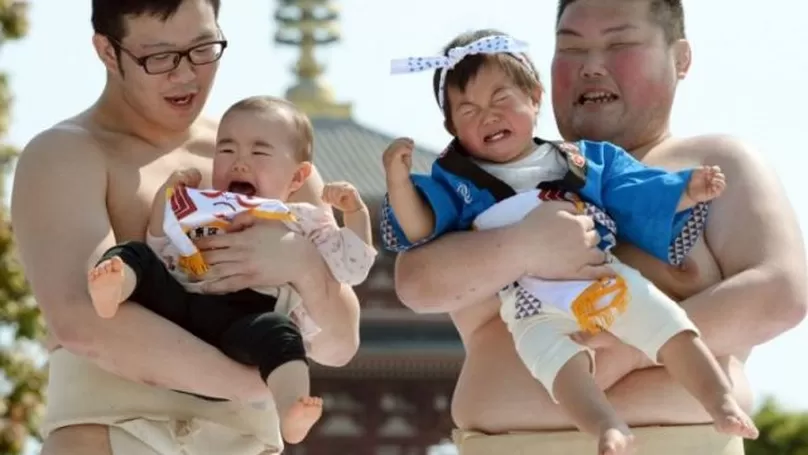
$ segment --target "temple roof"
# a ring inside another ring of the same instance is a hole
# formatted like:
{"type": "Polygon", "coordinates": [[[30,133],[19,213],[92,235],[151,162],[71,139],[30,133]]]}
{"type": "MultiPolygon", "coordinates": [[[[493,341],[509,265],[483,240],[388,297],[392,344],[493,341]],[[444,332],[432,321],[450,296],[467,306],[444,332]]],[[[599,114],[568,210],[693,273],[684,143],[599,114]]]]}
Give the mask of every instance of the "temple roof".
{"type": "MultiPolygon", "coordinates": [[[[307,114],[312,121],[315,130],[314,149],[314,163],[326,181],[346,180],[356,185],[362,195],[369,201],[378,200],[385,194],[385,181],[381,158],[384,150],[394,138],[366,127],[353,119],[352,103],[336,101],[333,88],[323,78],[325,66],[316,59],[316,49],[339,42],[341,35],[338,22],[340,8],[328,0],[306,1],[285,0],[278,2],[274,17],[277,24],[274,41],[278,44],[293,47],[299,52],[297,60],[292,69],[296,79],[286,92],[286,98],[307,114]]],[[[413,157],[413,172],[427,172],[437,153],[419,147],[413,157]]]]}
{"type": "Polygon", "coordinates": [[[409,353],[432,354],[446,352],[453,352],[463,349],[462,342],[455,327],[449,320],[432,320],[425,318],[419,323],[414,325],[412,320],[386,321],[377,320],[372,323],[363,323],[360,329],[360,338],[367,348],[363,350],[368,354],[377,349],[381,349],[386,353],[393,351],[400,351],[409,353]]]}
{"type": "MultiPolygon", "coordinates": [[[[325,181],[345,180],[354,184],[365,198],[370,199],[382,198],[386,191],[385,178],[382,162],[382,155],[387,146],[393,141],[394,137],[366,127],[350,118],[316,117],[312,119],[315,132],[314,147],[314,162],[325,181]]],[[[432,163],[437,156],[437,152],[417,147],[413,156],[413,172],[428,172],[432,163]]]]}
{"type": "Polygon", "coordinates": [[[415,323],[412,319],[363,321],[360,327],[360,348],[354,359],[345,366],[336,369],[320,366],[313,366],[313,377],[387,377],[421,379],[425,377],[455,377],[459,371],[465,356],[464,348],[457,331],[449,319],[425,318],[415,323]]]}
{"type": "MultiPolygon", "coordinates": [[[[299,53],[293,69],[295,81],[286,93],[286,98],[308,115],[314,127],[314,163],[326,182],[344,180],[356,186],[378,219],[378,205],[387,190],[382,162],[383,152],[395,137],[365,126],[353,118],[352,104],[336,100],[333,90],[323,78],[324,66],[316,60],[315,49],[339,41],[338,8],[327,0],[299,2],[291,0],[277,2],[275,43],[295,47],[299,53]]],[[[357,288],[361,300],[364,296],[363,316],[360,328],[361,345],[358,354],[348,366],[336,370],[314,365],[312,375],[354,375],[375,377],[381,374],[419,378],[428,373],[443,376],[456,375],[464,356],[463,346],[455,328],[445,315],[418,315],[399,304],[391,308],[390,303],[398,303],[392,285],[393,261],[392,254],[379,255],[368,281],[357,288]]],[[[439,152],[417,147],[412,158],[412,172],[428,173],[439,152]]]]}
{"type": "MultiPolygon", "coordinates": [[[[409,324],[410,330],[403,330],[394,335],[389,335],[387,339],[361,338],[362,342],[357,355],[345,366],[334,368],[312,364],[312,378],[385,378],[408,379],[443,378],[456,378],[460,371],[465,358],[465,352],[454,327],[449,323],[444,326],[447,333],[453,331],[454,339],[439,333],[434,339],[425,334],[418,341],[407,338],[424,324],[409,324]]],[[[361,332],[366,333],[373,324],[363,323],[361,332]]]]}
{"type": "Polygon", "coordinates": [[[422,354],[412,353],[408,355],[404,355],[385,353],[370,353],[360,352],[353,360],[343,367],[336,368],[326,367],[316,364],[311,364],[311,375],[313,380],[320,379],[368,379],[377,380],[381,379],[412,380],[422,381],[426,379],[438,379],[445,378],[456,380],[464,362],[464,352],[460,350],[451,352],[422,354]]]}

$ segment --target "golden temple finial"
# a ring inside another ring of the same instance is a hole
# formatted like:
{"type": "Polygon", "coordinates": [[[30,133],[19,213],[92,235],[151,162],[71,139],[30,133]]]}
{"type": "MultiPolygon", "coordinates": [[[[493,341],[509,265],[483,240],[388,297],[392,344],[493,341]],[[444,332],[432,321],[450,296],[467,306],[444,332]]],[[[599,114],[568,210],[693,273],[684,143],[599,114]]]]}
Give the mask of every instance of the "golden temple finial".
{"type": "Polygon", "coordinates": [[[341,36],[337,22],[339,10],[332,0],[278,0],[279,5],[275,13],[278,29],[275,35],[275,42],[279,44],[297,46],[301,51],[294,69],[298,81],[286,93],[286,97],[312,118],[351,118],[351,103],[336,103],[332,90],[320,77],[325,69],[315,60],[315,47],[337,42],[341,36]]]}

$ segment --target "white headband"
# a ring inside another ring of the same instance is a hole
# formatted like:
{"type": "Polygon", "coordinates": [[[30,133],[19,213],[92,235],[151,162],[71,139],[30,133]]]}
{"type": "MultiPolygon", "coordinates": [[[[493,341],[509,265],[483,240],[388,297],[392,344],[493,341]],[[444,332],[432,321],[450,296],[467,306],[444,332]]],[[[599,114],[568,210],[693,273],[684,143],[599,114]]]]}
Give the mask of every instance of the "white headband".
{"type": "Polygon", "coordinates": [[[491,54],[508,53],[515,57],[528,68],[533,68],[521,53],[527,50],[528,44],[506,35],[493,35],[475,41],[465,46],[451,48],[447,53],[447,56],[419,57],[411,57],[403,59],[396,59],[391,62],[391,73],[396,74],[417,72],[437,69],[441,69],[438,91],[438,101],[442,111],[444,108],[444,93],[445,79],[448,71],[467,56],[478,54],[491,54]]]}

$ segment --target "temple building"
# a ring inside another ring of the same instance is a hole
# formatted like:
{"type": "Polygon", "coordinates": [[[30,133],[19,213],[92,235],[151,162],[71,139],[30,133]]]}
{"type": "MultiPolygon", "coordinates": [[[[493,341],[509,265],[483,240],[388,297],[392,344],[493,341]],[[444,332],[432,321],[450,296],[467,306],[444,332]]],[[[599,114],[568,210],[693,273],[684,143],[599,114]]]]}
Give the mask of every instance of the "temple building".
{"type": "MultiPolygon", "coordinates": [[[[454,386],[465,353],[455,328],[445,315],[418,315],[403,306],[396,297],[393,285],[394,254],[384,251],[378,240],[379,209],[385,193],[385,183],[381,160],[383,151],[393,138],[365,126],[353,118],[351,104],[336,101],[333,92],[323,80],[323,66],[316,61],[315,49],[339,41],[337,6],[331,0],[279,0],[275,18],[277,25],[275,43],[297,47],[299,54],[294,70],[296,81],[285,96],[306,112],[312,120],[315,132],[315,164],[326,181],[347,180],[356,185],[371,209],[379,257],[366,282],[356,288],[362,307],[361,346],[358,354],[350,364],[341,368],[312,367],[312,393],[324,397],[325,414],[303,444],[288,446],[284,454],[296,455],[426,455],[427,448],[449,437],[452,426],[450,404],[454,386]]],[[[436,155],[435,151],[417,149],[413,157],[414,172],[427,172],[436,155]]]]}

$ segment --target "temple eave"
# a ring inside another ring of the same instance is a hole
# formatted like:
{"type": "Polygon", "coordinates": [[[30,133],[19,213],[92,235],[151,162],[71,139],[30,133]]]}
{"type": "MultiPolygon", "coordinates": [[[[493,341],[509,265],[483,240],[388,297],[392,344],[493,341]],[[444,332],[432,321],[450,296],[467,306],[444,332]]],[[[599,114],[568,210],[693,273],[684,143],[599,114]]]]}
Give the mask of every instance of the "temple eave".
{"type": "Polygon", "coordinates": [[[415,380],[429,378],[456,378],[464,361],[464,353],[453,350],[442,350],[443,352],[426,353],[422,351],[397,354],[393,354],[389,351],[371,352],[360,352],[353,360],[343,367],[335,368],[312,364],[311,373],[313,377],[320,378],[408,379],[415,380]]]}

